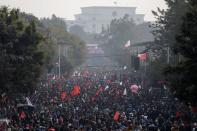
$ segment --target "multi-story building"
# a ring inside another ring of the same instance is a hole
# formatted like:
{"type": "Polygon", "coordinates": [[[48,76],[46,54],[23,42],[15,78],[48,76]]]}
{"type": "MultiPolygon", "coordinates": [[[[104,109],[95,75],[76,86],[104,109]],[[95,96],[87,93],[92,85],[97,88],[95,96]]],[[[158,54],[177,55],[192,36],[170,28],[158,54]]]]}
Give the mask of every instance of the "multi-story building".
{"type": "Polygon", "coordinates": [[[123,18],[126,14],[130,19],[131,17],[136,24],[140,24],[144,22],[144,15],[142,14],[136,14],[136,7],[111,7],[97,6],[93,6],[91,7],[82,7],[81,10],[81,14],[76,14],[75,16],[75,20],[73,21],[66,21],[68,28],[74,25],[78,25],[82,27],[86,32],[93,33],[100,33],[102,30],[102,28],[107,28],[110,24],[110,22],[114,19],[118,19],[123,18]]]}

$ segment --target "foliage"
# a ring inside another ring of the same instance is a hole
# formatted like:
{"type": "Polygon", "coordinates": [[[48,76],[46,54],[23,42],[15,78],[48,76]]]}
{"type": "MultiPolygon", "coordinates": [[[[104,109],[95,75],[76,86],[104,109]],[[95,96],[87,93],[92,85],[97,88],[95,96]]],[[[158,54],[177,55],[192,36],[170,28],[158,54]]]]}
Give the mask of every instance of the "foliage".
{"type": "MultiPolygon", "coordinates": [[[[125,66],[125,65],[129,68],[134,68],[132,64],[131,66],[131,54],[130,49],[133,47],[128,48],[124,48],[125,43],[129,40],[131,41],[131,45],[132,45],[136,42],[140,42],[151,41],[153,38],[150,32],[151,29],[148,27],[148,23],[145,23],[138,25],[135,24],[132,19],[131,19],[126,15],[124,18],[112,20],[109,28],[102,31],[99,38],[104,44],[104,50],[107,55],[112,56],[111,59],[112,59],[119,63],[120,65],[125,66]]],[[[137,52],[140,53],[142,52],[137,52]]]]}
{"type": "MultiPolygon", "coordinates": [[[[168,8],[167,10],[163,10],[159,8],[157,9],[157,13],[156,11],[152,11],[157,21],[151,25],[154,29],[152,33],[153,33],[155,39],[154,44],[151,45],[151,50],[155,59],[153,62],[152,61],[148,67],[149,68],[150,68],[148,75],[149,78],[164,79],[163,72],[169,65],[172,65],[178,63],[180,55],[177,51],[176,46],[176,36],[180,31],[180,27],[182,23],[182,18],[185,13],[186,9],[186,2],[183,0],[165,0],[166,4],[167,4],[168,8]],[[156,69],[158,70],[154,70],[154,68],[156,69]]],[[[153,84],[155,83],[153,80],[153,84]]]]}
{"type": "Polygon", "coordinates": [[[52,70],[56,68],[57,59],[58,55],[58,47],[57,42],[61,42],[61,50],[65,45],[69,45],[70,49],[68,53],[69,56],[63,56],[63,51],[61,55],[61,61],[62,73],[63,75],[66,71],[67,77],[73,69],[73,68],[81,64],[83,61],[85,53],[85,47],[84,42],[77,37],[68,33],[66,30],[66,25],[63,20],[54,16],[50,19],[39,20],[39,19],[32,15],[21,12],[17,9],[13,9],[11,10],[6,7],[1,7],[0,10],[0,61],[0,79],[1,77],[0,83],[1,87],[0,89],[0,93],[6,92],[10,96],[14,96],[19,93],[26,94],[32,93],[38,85],[38,81],[39,82],[42,75],[44,75],[52,70]]]}
{"type": "Polygon", "coordinates": [[[184,14],[186,10],[186,4],[184,0],[165,0],[166,3],[169,9],[165,10],[158,8],[157,11],[152,11],[155,16],[155,17],[157,20],[156,22],[152,24],[152,26],[154,29],[153,34],[155,38],[155,43],[156,44],[152,45],[152,50],[157,57],[164,57],[167,59],[164,61],[168,61],[167,60],[168,46],[170,49],[170,58],[172,63],[176,63],[177,62],[177,58],[176,54],[177,54],[175,46],[176,41],[175,36],[177,34],[180,32],[180,28],[182,21],[182,17],[184,14]],[[172,51],[173,49],[174,53],[172,51]]]}
{"type": "Polygon", "coordinates": [[[70,33],[75,35],[83,39],[84,41],[86,39],[87,35],[87,34],[83,29],[82,27],[78,25],[73,25],[75,26],[71,26],[69,30],[70,33]]]}
{"type": "MultiPolygon", "coordinates": [[[[30,22],[33,21],[35,22],[37,31],[42,34],[43,38],[43,40],[39,43],[38,48],[39,51],[43,52],[44,60],[44,67],[43,65],[44,72],[48,73],[50,73],[54,67],[55,65],[54,58],[55,52],[54,48],[55,50],[55,45],[50,37],[50,33],[49,29],[45,28],[42,22],[36,17],[30,14],[27,14],[23,12],[19,14],[20,19],[24,22],[25,26],[26,25],[30,22]]],[[[43,75],[47,75],[44,73],[43,73],[43,75]]]]}
{"type": "MultiPolygon", "coordinates": [[[[165,11],[158,8],[158,13],[153,11],[157,19],[157,21],[155,25],[155,29],[153,33],[155,37],[155,42],[156,44],[152,46],[153,51],[157,51],[157,55],[162,59],[166,57],[167,47],[169,47],[171,52],[170,55],[171,60],[169,64],[164,66],[160,69],[164,72],[167,83],[174,93],[181,101],[193,103],[191,104],[196,105],[197,87],[196,81],[197,77],[196,73],[197,71],[197,62],[196,58],[197,54],[196,49],[197,33],[196,35],[197,29],[197,21],[196,17],[197,13],[197,2],[194,0],[187,0],[189,1],[181,0],[165,0],[169,8],[165,11]]],[[[157,69],[161,65],[154,64],[153,68],[157,69]]],[[[166,63],[160,62],[164,64],[166,63]]]]}
{"type": "Polygon", "coordinates": [[[140,66],[140,62],[138,57],[133,55],[131,57],[131,64],[134,68],[135,70],[139,70],[140,66]]]}
{"type": "Polygon", "coordinates": [[[164,76],[163,75],[163,70],[165,66],[164,60],[163,62],[161,59],[156,59],[158,60],[150,61],[149,63],[146,70],[146,76],[148,79],[147,78],[148,82],[148,85],[154,87],[158,87],[160,82],[165,80],[164,76]]]}
{"type": "Polygon", "coordinates": [[[84,30],[81,26],[77,25],[74,25],[69,28],[69,33],[70,33],[78,37],[81,37],[79,38],[87,43],[98,43],[97,39],[96,38],[96,34],[89,33],[84,31],[84,30]]]}
{"type": "Polygon", "coordinates": [[[58,45],[58,43],[61,47],[61,70],[61,74],[70,74],[73,69],[83,63],[86,51],[85,44],[80,38],[67,32],[67,27],[65,23],[62,19],[57,17],[54,14],[51,19],[45,18],[41,20],[41,21],[44,26],[49,32],[50,41],[52,41],[54,50],[54,62],[52,63],[58,63],[59,52],[58,45]],[[67,50],[66,51],[63,49],[67,48],[67,50]],[[66,56],[62,54],[67,54],[67,56],[66,56]],[[67,63],[68,65],[64,64],[67,63]]]}
{"type": "Polygon", "coordinates": [[[37,32],[36,27],[34,21],[24,24],[19,18],[20,11],[15,9],[10,10],[6,7],[1,7],[0,10],[0,59],[1,63],[0,68],[0,79],[1,77],[0,83],[1,87],[0,92],[6,92],[10,94],[13,94],[17,92],[24,93],[28,93],[35,89],[39,80],[41,73],[43,62],[43,53],[37,50],[38,48],[38,44],[43,40],[42,35],[41,35],[37,32]]]}
{"type": "Polygon", "coordinates": [[[166,3],[168,7],[169,8],[165,10],[158,8],[157,11],[152,11],[157,21],[152,23],[152,26],[150,26],[154,29],[152,32],[154,36],[154,42],[149,48],[152,54],[153,59],[150,61],[147,67],[147,77],[149,81],[149,84],[153,86],[158,86],[158,81],[162,81],[165,79],[163,73],[165,69],[169,65],[173,65],[179,62],[180,54],[177,50],[176,41],[176,34],[180,33],[180,29],[182,22],[182,18],[185,13],[187,4],[184,0],[165,0],[166,3]]]}
{"type": "Polygon", "coordinates": [[[197,98],[197,81],[196,83],[197,75],[197,47],[196,43],[197,39],[197,17],[196,19],[197,13],[197,1],[195,0],[189,0],[188,3],[188,9],[186,13],[183,18],[183,22],[181,26],[181,32],[177,34],[175,48],[178,53],[180,53],[183,58],[180,63],[178,63],[166,69],[166,73],[168,77],[167,81],[168,79],[169,84],[175,92],[175,93],[180,99],[181,100],[186,102],[190,102],[195,105],[197,104],[196,100],[197,98]]]}

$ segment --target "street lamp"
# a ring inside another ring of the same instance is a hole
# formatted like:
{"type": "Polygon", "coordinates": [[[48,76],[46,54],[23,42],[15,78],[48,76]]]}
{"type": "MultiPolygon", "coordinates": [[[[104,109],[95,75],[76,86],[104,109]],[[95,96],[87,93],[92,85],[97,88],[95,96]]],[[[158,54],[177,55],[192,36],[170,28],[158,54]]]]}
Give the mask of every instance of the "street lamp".
{"type": "Polygon", "coordinates": [[[61,71],[61,57],[60,59],[61,55],[61,45],[59,44],[65,43],[61,40],[57,40],[56,38],[53,38],[54,42],[58,44],[58,74],[60,79],[61,71]]]}

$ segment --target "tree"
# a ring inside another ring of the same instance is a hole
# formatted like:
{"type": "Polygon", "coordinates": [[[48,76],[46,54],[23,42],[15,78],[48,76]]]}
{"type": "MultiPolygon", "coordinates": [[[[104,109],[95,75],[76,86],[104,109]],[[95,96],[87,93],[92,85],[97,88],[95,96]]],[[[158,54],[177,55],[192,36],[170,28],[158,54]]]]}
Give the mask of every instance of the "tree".
{"type": "Polygon", "coordinates": [[[163,59],[156,59],[158,60],[151,61],[149,62],[146,70],[146,74],[148,85],[148,86],[157,87],[162,86],[158,84],[160,83],[159,82],[163,81],[164,83],[165,79],[165,78],[163,74],[163,70],[165,67],[165,61],[164,63],[163,59]]]}
{"type": "Polygon", "coordinates": [[[0,84],[1,86],[0,93],[5,92],[9,94],[11,96],[16,93],[25,93],[23,94],[31,93],[37,86],[41,73],[43,62],[43,53],[37,50],[38,43],[39,44],[42,40],[42,36],[38,33],[36,29],[35,24],[33,21],[25,24],[19,18],[20,11],[15,9],[10,10],[6,7],[1,7],[0,10],[0,53],[0,58],[1,62],[0,69],[0,78],[1,76],[0,84]]]}
{"type": "Polygon", "coordinates": [[[135,70],[139,70],[140,64],[139,58],[137,56],[133,56],[132,54],[131,58],[131,62],[132,68],[133,66],[135,70]]]}
{"type": "Polygon", "coordinates": [[[116,19],[112,20],[109,28],[102,32],[99,39],[103,42],[105,43],[103,48],[105,52],[106,55],[112,56],[111,59],[119,63],[120,65],[125,66],[125,65],[130,68],[131,66],[131,61],[130,54],[128,50],[124,49],[124,45],[128,40],[132,40],[133,41],[135,37],[135,28],[136,26],[132,19],[128,19],[130,18],[128,16],[124,16],[126,17],[120,19],[116,19]]]}
{"type": "Polygon", "coordinates": [[[164,74],[163,74],[166,67],[167,69],[169,65],[173,65],[179,62],[180,55],[181,54],[177,52],[176,45],[176,36],[180,31],[181,26],[182,22],[182,17],[183,17],[185,13],[187,8],[187,4],[185,0],[165,0],[166,4],[167,4],[168,8],[165,10],[158,8],[157,11],[158,12],[154,11],[153,12],[157,21],[151,25],[154,28],[153,33],[155,39],[154,44],[151,45],[150,48],[152,52],[155,59],[149,63],[147,73],[149,80],[153,82],[150,83],[156,85],[156,80],[161,80],[165,79],[164,74]]]}
{"type": "Polygon", "coordinates": [[[166,3],[169,9],[165,10],[158,8],[158,11],[152,11],[155,16],[155,18],[158,20],[152,25],[153,29],[154,27],[153,34],[155,38],[155,44],[152,45],[152,50],[157,57],[165,57],[166,59],[166,63],[168,62],[169,65],[168,56],[166,55],[170,55],[171,63],[175,63],[178,62],[176,48],[175,47],[176,40],[175,35],[180,32],[180,27],[182,23],[182,18],[185,13],[186,9],[186,4],[185,0],[165,0],[166,3]],[[174,53],[173,51],[174,49],[174,53]]]}
{"type": "Polygon", "coordinates": [[[165,72],[168,78],[168,82],[170,86],[175,92],[175,93],[179,99],[185,102],[189,102],[193,104],[193,105],[197,105],[197,100],[196,102],[197,96],[197,81],[196,83],[197,75],[197,47],[196,43],[197,39],[197,17],[196,19],[197,13],[197,1],[195,0],[189,0],[188,3],[188,8],[186,13],[183,18],[183,22],[181,26],[181,32],[177,34],[175,47],[176,51],[176,52],[180,53],[183,58],[181,62],[167,68],[165,72]]]}
{"type": "Polygon", "coordinates": [[[63,20],[53,15],[52,20],[48,19],[40,20],[34,16],[21,12],[17,9],[13,9],[11,10],[6,7],[1,7],[0,10],[0,61],[1,62],[0,69],[0,76],[1,78],[0,83],[1,87],[0,89],[0,93],[6,93],[12,96],[19,94],[27,94],[32,93],[37,86],[42,76],[47,75],[44,73],[50,72],[50,70],[54,69],[57,62],[58,53],[57,50],[57,42],[64,42],[60,44],[68,45],[72,47],[72,51],[69,52],[69,56],[61,56],[62,75],[65,71],[68,74],[77,66],[81,64],[83,61],[85,53],[85,46],[84,42],[77,37],[68,33],[66,30],[66,25],[63,20]]]}
{"type": "Polygon", "coordinates": [[[81,64],[84,60],[86,50],[84,41],[83,41],[78,37],[74,35],[67,32],[66,24],[65,23],[62,19],[57,17],[54,14],[51,19],[45,18],[41,20],[41,22],[44,26],[44,27],[48,29],[50,39],[53,44],[54,51],[54,59],[53,64],[58,63],[59,52],[58,51],[58,43],[61,47],[61,52],[63,52],[66,50],[62,50],[64,47],[69,48],[67,51],[68,56],[63,56],[62,54],[64,53],[61,53],[61,70],[62,68],[61,74],[70,74],[73,70],[73,69],[81,64]],[[66,62],[67,64],[67,65],[65,64],[66,62]]]}
{"type": "Polygon", "coordinates": [[[81,26],[77,25],[73,25],[75,26],[71,26],[69,30],[70,33],[82,38],[84,40],[85,40],[87,36],[86,37],[87,34],[86,33],[81,26]]]}
{"type": "MultiPolygon", "coordinates": [[[[130,68],[135,68],[133,66],[131,67],[131,54],[130,49],[133,47],[125,48],[124,47],[125,43],[130,40],[132,45],[136,42],[142,42],[149,41],[153,40],[153,37],[150,32],[151,28],[149,28],[148,23],[145,23],[138,25],[135,24],[132,19],[130,19],[126,14],[126,16],[120,19],[116,19],[111,21],[110,27],[107,29],[102,31],[99,38],[101,42],[106,44],[103,44],[103,48],[105,52],[106,55],[112,56],[111,59],[117,62],[122,66],[126,66],[130,68]]],[[[135,54],[136,56],[138,55],[136,54],[135,54]]],[[[140,53],[142,52],[137,52],[140,53]]]]}
{"type": "MultiPolygon", "coordinates": [[[[27,14],[23,12],[22,11],[19,15],[20,20],[24,22],[24,25],[28,25],[28,23],[32,22],[30,21],[34,21],[34,22],[36,26],[36,30],[40,33],[42,34],[43,38],[43,40],[39,43],[38,48],[39,51],[43,52],[44,59],[43,62],[44,60],[43,64],[44,62],[43,71],[43,76],[47,74],[45,73],[51,73],[52,70],[55,66],[54,58],[55,54],[55,43],[54,45],[53,41],[50,36],[50,30],[46,28],[40,20],[36,17],[30,14],[27,14]]],[[[54,15],[53,17],[55,17],[57,19],[54,15]]],[[[66,25],[63,26],[66,27],[66,25]]]]}

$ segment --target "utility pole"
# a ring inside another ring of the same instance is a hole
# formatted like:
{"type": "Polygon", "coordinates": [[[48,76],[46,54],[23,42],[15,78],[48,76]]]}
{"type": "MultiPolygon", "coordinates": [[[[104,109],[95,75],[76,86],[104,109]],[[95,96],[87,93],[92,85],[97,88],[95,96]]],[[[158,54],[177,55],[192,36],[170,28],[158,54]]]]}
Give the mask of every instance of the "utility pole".
{"type": "Polygon", "coordinates": [[[60,77],[61,68],[61,64],[60,55],[61,55],[60,48],[60,44],[58,44],[59,50],[59,79],[60,77]]]}
{"type": "Polygon", "coordinates": [[[167,64],[170,64],[170,47],[168,45],[167,50],[167,64]]]}

